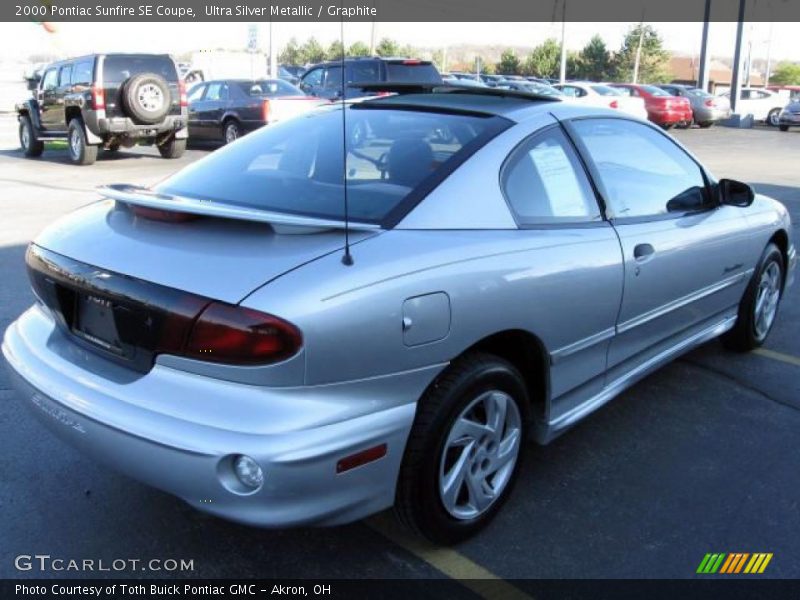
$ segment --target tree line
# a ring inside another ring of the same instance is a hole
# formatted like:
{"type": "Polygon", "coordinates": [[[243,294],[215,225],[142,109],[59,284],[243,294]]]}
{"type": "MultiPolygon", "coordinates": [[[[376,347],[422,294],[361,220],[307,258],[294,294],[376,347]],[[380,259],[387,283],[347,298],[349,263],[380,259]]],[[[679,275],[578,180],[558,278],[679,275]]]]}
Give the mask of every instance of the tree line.
{"type": "MultiPolygon", "coordinates": [[[[283,64],[296,65],[304,65],[322,62],[328,60],[336,60],[341,59],[343,55],[349,57],[370,56],[370,47],[363,42],[357,41],[345,48],[341,42],[337,40],[326,47],[312,36],[302,44],[292,37],[278,55],[278,61],[283,64]]],[[[401,44],[389,38],[382,38],[375,48],[375,54],[379,56],[411,56],[416,53],[411,46],[401,44]]]]}
{"type": "MultiPolygon", "coordinates": [[[[566,76],[571,79],[584,79],[596,81],[631,81],[635,66],[637,50],[639,51],[639,62],[637,82],[642,83],[656,83],[669,81],[670,77],[668,66],[670,54],[664,47],[658,32],[650,25],[635,25],[627,33],[618,52],[610,52],[601,36],[595,35],[579,52],[569,51],[567,55],[566,76]]],[[[556,78],[560,75],[561,47],[558,41],[552,38],[535,47],[526,57],[520,57],[512,50],[504,50],[499,62],[494,65],[494,72],[506,75],[523,75],[547,78],[556,78]]]]}

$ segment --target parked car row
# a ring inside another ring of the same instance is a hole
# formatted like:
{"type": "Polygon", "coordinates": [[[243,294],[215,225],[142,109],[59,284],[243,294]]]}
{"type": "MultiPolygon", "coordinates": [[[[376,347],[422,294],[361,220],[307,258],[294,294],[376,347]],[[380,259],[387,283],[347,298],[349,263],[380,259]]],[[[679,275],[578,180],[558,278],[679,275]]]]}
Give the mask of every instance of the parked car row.
{"type": "MultiPolygon", "coordinates": [[[[168,55],[114,53],[91,55],[52,63],[30,78],[35,96],[18,105],[20,143],[26,156],[40,156],[47,140],[67,140],[70,159],[77,164],[93,164],[100,149],[112,152],[136,144],[155,144],[163,158],[178,158],[184,153],[188,137],[228,143],[257,128],[300,114],[327,102],[380,94],[374,84],[448,84],[463,87],[489,87],[530,93],[594,107],[609,108],[667,127],[689,127],[693,122],[704,128],[731,115],[727,94],[715,97],[699,89],[675,84],[657,85],[571,81],[562,84],[539,78],[514,75],[481,75],[456,72],[441,75],[431,61],[399,57],[358,57],[312,65],[307,69],[282,65],[279,79],[247,79],[229,78],[198,82],[186,95],[186,78],[192,66],[176,62],[168,55]]],[[[800,122],[797,100],[785,107],[785,98],[774,91],[744,87],[738,104],[739,112],[786,130],[800,122]]]]}

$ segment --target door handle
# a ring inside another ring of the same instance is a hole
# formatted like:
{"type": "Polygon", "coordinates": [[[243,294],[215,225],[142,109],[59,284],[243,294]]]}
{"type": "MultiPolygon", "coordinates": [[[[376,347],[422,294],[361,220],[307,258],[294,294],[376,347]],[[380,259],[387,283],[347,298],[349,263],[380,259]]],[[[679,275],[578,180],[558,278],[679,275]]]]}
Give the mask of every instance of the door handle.
{"type": "Polygon", "coordinates": [[[639,262],[644,262],[650,259],[654,255],[655,251],[654,247],[651,244],[645,243],[643,244],[637,244],[634,248],[634,259],[639,262]]]}

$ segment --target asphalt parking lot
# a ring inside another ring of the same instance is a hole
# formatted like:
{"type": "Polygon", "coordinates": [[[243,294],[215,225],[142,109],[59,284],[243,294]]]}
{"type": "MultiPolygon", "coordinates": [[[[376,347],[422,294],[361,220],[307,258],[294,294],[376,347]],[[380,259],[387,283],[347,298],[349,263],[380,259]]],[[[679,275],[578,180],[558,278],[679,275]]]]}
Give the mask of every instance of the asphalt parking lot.
{"type": "MultiPolygon", "coordinates": [[[[707,552],[774,552],[766,577],[800,578],[800,469],[800,283],[787,291],[766,351],[747,355],[730,354],[714,341],[652,375],[547,447],[529,446],[520,483],[499,517],[485,533],[455,549],[434,549],[403,535],[388,515],[340,528],[269,531],[247,528],[202,515],[176,499],[114,473],[53,438],[13,396],[4,372],[0,375],[0,577],[89,576],[98,574],[16,572],[14,556],[37,553],[66,558],[181,558],[194,560],[194,571],[170,575],[202,577],[359,578],[596,578],[689,578],[707,552]]],[[[142,148],[102,157],[90,168],[69,165],[65,150],[46,151],[42,159],[28,160],[17,149],[15,121],[5,116],[0,122],[0,331],[32,302],[23,265],[24,245],[47,223],[95,198],[94,186],[111,182],[151,184],[208,152],[208,148],[194,148],[178,161],[162,160],[153,149],[142,148]]],[[[715,128],[673,132],[719,176],[741,179],[785,203],[792,210],[796,238],[800,214],[800,129],[784,133],[766,128],[743,130],[715,128]]]]}

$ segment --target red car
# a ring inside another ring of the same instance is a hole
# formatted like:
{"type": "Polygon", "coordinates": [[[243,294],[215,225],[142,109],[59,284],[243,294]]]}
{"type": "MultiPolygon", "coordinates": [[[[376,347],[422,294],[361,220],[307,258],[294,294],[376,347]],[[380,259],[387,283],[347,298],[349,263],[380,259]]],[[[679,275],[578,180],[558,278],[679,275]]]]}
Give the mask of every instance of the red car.
{"type": "Polygon", "coordinates": [[[634,97],[639,97],[644,100],[649,120],[667,129],[675,125],[688,127],[692,123],[693,115],[691,104],[687,98],[673,96],[662,89],[652,85],[616,83],[612,86],[624,90],[634,97]]]}

